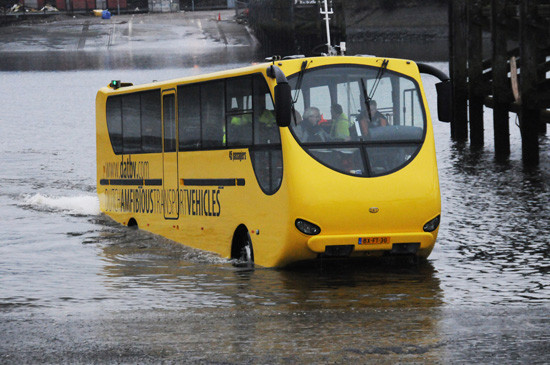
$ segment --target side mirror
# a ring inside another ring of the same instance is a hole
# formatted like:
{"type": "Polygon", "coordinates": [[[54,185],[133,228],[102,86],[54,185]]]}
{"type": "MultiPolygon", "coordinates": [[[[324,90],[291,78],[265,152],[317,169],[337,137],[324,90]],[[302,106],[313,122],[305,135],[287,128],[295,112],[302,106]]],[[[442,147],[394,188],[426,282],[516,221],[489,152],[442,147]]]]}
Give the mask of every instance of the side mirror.
{"type": "Polygon", "coordinates": [[[280,83],[275,86],[275,102],[276,122],[279,127],[287,127],[290,125],[291,117],[292,98],[291,97],[291,86],[287,83],[280,83]]]}
{"type": "Polygon", "coordinates": [[[452,85],[450,80],[445,80],[447,81],[440,82],[436,84],[437,96],[437,101],[438,117],[440,121],[445,122],[452,122],[453,117],[452,116],[452,85]]]}

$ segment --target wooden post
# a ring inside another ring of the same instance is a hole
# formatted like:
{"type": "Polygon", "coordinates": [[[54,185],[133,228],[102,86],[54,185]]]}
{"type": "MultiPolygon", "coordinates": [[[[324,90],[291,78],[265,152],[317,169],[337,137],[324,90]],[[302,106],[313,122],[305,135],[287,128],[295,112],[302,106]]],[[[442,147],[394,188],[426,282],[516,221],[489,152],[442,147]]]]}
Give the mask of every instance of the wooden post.
{"type": "Polygon", "coordinates": [[[482,74],[483,76],[482,57],[482,0],[468,0],[468,89],[469,109],[470,135],[471,145],[474,147],[482,147],[484,143],[483,109],[484,105],[483,85],[482,74]]]}
{"type": "MultiPolygon", "coordinates": [[[[537,34],[538,40],[539,48],[537,48],[537,65],[538,72],[537,76],[538,84],[538,90],[544,90],[544,86],[541,85],[546,79],[546,73],[545,69],[541,66],[546,63],[546,55],[549,51],[543,51],[540,47],[540,45],[544,44],[543,37],[545,36],[541,36],[541,30],[539,29],[537,34]]],[[[546,136],[548,128],[546,120],[539,115],[539,127],[538,131],[540,136],[546,136]]],[[[545,107],[539,104],[538,107],[539,111],[545,107]]],[[[550,43],[547,41],[546,43],[548,47],[550,47],[550,43]]],[[[546,32],[546,36],[549,36],[550,32],[546,32]]],[[[540,17],[540,13],[537,15],[540,17]]]]}
{"type": "Polygon", "coordinates": [[[467,124],[467,58],[466,51],[468,46],[467,37],[467,21],[466,0],[451,0],[450,5],[449,17],[450,35],[450,70],[452,85],[453,102],[452,105],[453,121],[451,124],[451,137],[455,140],[461,142],[467,140],[468,131],[467,124]]]}
{"type": "Polygon", "coordinates": [[[538,135],[540,120],[537,99],[537,62],[539,58],[537,55],[537,35],[538,31],[536,27],[537,4],[537,0],[521,0],[520,5],[520,93],[521,97],[520,120],[520,124],[522,139],[522,154],[524,165],[531,166],[538,165],[539,161],[539,152],[538,135]]]}
{"type": "Polygon", "coordinates": [[[495,153],[497,160],[507,159],[510,154],[509,121],[509,104],[511,101],[511,87],[508,78],[507,51],[507,41],[506,37],[507,25],[506,7],[509,1],[507,0],[491,0],[491,26],[493,50],[492,59],[492,88],[494,103],[493,109],[495,149],[495,153]]]}

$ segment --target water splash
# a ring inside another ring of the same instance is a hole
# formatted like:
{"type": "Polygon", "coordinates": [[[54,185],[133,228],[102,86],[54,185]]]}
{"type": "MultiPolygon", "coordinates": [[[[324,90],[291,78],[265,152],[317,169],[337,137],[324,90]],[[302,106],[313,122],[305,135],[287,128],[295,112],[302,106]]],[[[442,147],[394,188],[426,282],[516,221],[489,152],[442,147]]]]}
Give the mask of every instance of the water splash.
{"type": "Polygon", "coordinates": [[[64,211],[71,214],[86,215],[100,215],[99,201],[97,196],[82,195],[69,197],[67,196],[56,197],[44,195],[38,193],[31,196],[27,196],[23,199],[25,204],[35,209],[42,210],[64,211]]]}

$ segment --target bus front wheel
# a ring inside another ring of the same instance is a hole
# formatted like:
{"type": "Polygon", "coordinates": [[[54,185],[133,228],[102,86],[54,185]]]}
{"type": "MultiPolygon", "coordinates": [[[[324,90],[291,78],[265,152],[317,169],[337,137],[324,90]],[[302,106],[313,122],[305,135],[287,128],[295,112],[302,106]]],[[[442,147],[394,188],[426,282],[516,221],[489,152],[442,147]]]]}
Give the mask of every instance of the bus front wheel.
{"type": "Polygon", "coordinates": [[[250,267],[254,265],[254,255],[252,242],[250,234],[245,226],[240,226],[237,230],[233,239],[232,248],[232,259],[236,260],[234,265],[240,267],[250,267]]]}

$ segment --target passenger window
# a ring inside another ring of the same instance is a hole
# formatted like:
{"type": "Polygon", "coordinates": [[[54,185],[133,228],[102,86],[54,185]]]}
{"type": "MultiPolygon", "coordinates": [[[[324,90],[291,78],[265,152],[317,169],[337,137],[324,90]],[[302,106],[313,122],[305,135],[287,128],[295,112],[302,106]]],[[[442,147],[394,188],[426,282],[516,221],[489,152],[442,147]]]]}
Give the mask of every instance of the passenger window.
{"type": "Polygon", "coordinates": [[[276,123],[274,105],[267,85],[263,77],[258,75],[253,78],[254,100],[254,114],[255,144],[280,144],[280,138],[279,129],[276,123]]]}
{"type": "Polygon", "coordinates": [[[201,99],[202,113],[201,117],[202,125],[202,146],[206,148],[221,147],[225,146],[225,127],[224,114],[225,110],[224,101],[224,81],[208,82],[201,85],[201,99]]]}
{"type": "Polygon", "coordinates": [[[292,99],[297,101],[294,103],[295,113],[298,117],[299,114],[299,118],[295,124],[294,118],[291,122],[291,126],[294,126],[300,122],[305,110],[305,106],[304,95],[303,91],[298,92],[294,91],[296,90],[292,91],[292,99]]]}
{"type": "Polygon", "coordinates": [[[338,171],[353,175],[365,175],[366,171],[359,147],[358,148],[312,148],[308,150],[315,158],[338,171]]]}
{"type": "Polygon", "coordinates": [[[257,75],[253,75],[254,134],[256,148],[250,152],[257,180],[262,190],[267,194],[274,194],[280,187],[283,175],[283,167],[279,128],[276,123],[274,107],[273,101],[267,84],[263,76],[257,75]]]}
{"type": "Polygon", "coordinates": [[[226,138],[228,146],[243,146],[252,144],[252,130],[253,126],[252,119],[253,115],[252,110],[252,79],[249,77],[243,77],[226,80],[226,103],[228,110],[226,110],[226,121],[227,131],[226,138]]]}
{"type": "Polygon", "coordinates": [[[403,113],[403,119],[404,125],[422,127],[424,122],[423,115],[423,111],[419,102],[418,92],[415,88],[403,89],[403,98],[404,102],[403,113]]]}
{"type": "Polygon", "coordinates": [[[142,147],[143,153],[157,153],[162,152],[161,125],[160,94],[160,90],[155,90],[151,91],[140,93],[141,99],[141,127],[142,147]]]}
{"type": "Polygon", "coordinates": [[[140,104],[140,95],[136,93],[137,94],[130,94],[122,96],[122,125],[123,147],[123,154],[133,154],[141,152],[141,127],[140,104]]]}
{"type": "Polygon", "coordinates": [[[312,87],[310,90],[310,106],[319,108],[322,116],[326,121],[331,118],[330,108],[332,103],[328,86],[324,85],[319,87],[312,87]]]}
{"type": "Polygon", "coordinates": [[[418,145],[397,145],[387,146],[379,145],[379,146],[366,147],[366,151],[368,158],[371,171],[371,176],[383,175],[397,169],[406,163],[415,155],[418,150],[418,145]]]}
{"type": "Polygon", "coordinates": [[[390,80],[390,77],[384,77],[379,80],[378,84],[376,84],[376,79],[367,80],[366,86],[370,96],[372,100],[376,103],[377,111],[379,113],[387,120],[387,126],[393,125],[394,103],[395,93],[398,92],[390,80]]]}
{"type": "Polygon", "coordinates": [[[356,80],[355,82],[349,82],[341,83],[337,84],[337,103],[342,106],[343,113],[348,117],[350,122],[355,124],[355,122],[359,116],[361,109],[361,98],[360,100],[361,93],[359,88],[359,84],[356,80]]]}
{"type": "Polygon", "coordinates": [[[175,104],[175,98],[174,94],[169,94],[163,96],[163,112],[164,134],[164,152],[176,152],[176,127],[175,104]]]}
{"type": "Polygon", "coordinates": [[[115,154],[120,154],[123,152],[122,137],[122,119],[121,96],[112,96],[107,99],[106,108],[106,113],[107,125],[112,147],[115,154]]]}
{"type": "Polygon", "coordinates": [[[179,141],[179,150],[192,149],[196,149],[200,148],[201,131],[200,110],[200,85],[196,84],[197,85],[192,85],[180,87],[178,89],[179,141]]]}
{"type": "Polygon", "coordinates": [[[276,192],[280,186],[283,174],[282,153],[280,149],[265,149],[251,152],[251,154],[253,161],[254,170],[259,184],[263,191],[268,194],[272,194],[276,192]]]}

